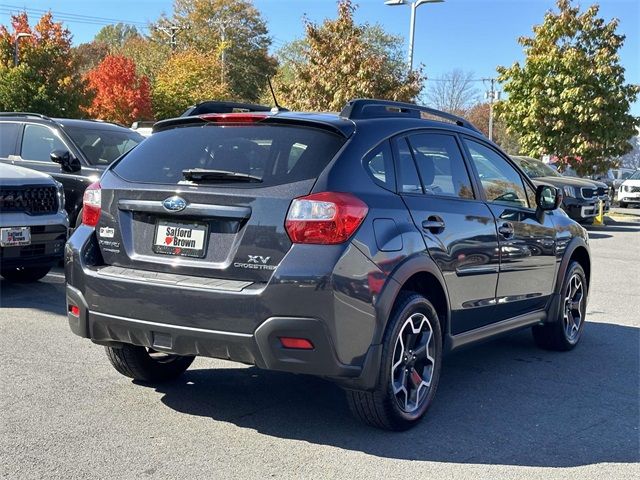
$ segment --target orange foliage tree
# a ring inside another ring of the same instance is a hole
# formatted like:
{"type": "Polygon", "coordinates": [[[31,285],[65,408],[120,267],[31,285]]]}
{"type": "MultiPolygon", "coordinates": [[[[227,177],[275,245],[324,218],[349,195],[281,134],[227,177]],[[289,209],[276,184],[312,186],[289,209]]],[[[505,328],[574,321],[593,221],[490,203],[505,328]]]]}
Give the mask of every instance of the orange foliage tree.
{"type": "Polygon", "coordinates": [[[92,103],[85,111],[89,115],[96,118],[128,125],[137,120],[152,118],[151,107],[151,98],[149,80],[145,75],[140,76],[136,75],[136,65],[132,60],[123,56],[109,55],[97,66],[86,74],[89,89],[93,92],[94,96],[92,103]]]}

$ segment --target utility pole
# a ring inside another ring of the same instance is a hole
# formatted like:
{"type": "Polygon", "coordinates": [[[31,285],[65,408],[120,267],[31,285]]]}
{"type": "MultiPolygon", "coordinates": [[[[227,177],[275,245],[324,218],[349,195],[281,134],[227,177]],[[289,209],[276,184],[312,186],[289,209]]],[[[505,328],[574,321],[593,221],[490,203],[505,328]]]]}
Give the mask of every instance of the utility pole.
{"type": "Polygon", "coordinates": [[[172,24],[167,27],[160,26],[156,28],[169,37],[171,49],[175,51],[177,47],[177,35],[180,30],[186,29],[189,27],[183,27],[176,24],[172,24]]]}
{"type": "Polygon", "coordinates": [[[226,64],[226,29],[232,25],[232,20],[228,19],[218,19],[214,20],[210,20],[210,25],[218,28],[220,32],[221,48],[220,54],[221,64],[221,82],[225,84],[225,78],[226,72],[225,68],[226,64]]]}
{"type": "Polygon", "coordinates": [[[493,105],[494,101],[499,100],[500,96],[500,91],[495,90],[495,84],[497,80],[494,78],[483,78],[482,80],[485,84],[489,82],[489,89],[485,93],[485,99],[489,100],[490,107],[489,118],[489,139],[493,141],[493,105]]]}

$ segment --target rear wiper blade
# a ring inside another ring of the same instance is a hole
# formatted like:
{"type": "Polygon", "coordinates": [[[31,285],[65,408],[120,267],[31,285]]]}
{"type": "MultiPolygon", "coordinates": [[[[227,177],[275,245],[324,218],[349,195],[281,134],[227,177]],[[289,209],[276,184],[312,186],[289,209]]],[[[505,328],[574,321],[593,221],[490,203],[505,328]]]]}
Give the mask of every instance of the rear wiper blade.
{"type": "Polygon", "coordinates": [[[260,177],[244,173],[222,170],[194,168],[192,169],[188,169],[182,170],[183,177],[187,180],[196,182],[207,181],[224,181],[247,182],[262,183],[262,179],[260,177]]]}

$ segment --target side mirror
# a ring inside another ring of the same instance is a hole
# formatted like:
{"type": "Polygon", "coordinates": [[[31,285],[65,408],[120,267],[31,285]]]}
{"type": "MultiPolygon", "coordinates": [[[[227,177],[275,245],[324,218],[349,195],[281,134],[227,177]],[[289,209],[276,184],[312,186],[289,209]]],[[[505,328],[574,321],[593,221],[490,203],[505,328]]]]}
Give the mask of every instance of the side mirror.
{"type": "Polygon", "coordinates": [[[555,187],[548,185],[539,185],[536,189],[536,201],[538,208],[544,211],[549,211],[554,210],[558,208],[562,202],[562,195],[559,190],[555,187]]]}
{"type": "Polygon", "coordinates": [[[62,171],[70,173],[74,173],[81,170],[81,166],[80,162],[76,157],[72,156],[70,152],[65,150],[55,150],[50,153],[50,159],[54,162],[60,164],[62,171]]]}

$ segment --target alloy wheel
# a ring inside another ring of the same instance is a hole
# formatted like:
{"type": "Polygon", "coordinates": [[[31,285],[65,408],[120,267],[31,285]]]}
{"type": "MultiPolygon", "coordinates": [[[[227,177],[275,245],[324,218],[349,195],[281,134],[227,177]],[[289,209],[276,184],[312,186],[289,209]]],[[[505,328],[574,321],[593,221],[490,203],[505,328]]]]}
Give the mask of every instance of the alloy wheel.
{"type": "Polygon", "coordinates": [[[422,313],[414,313],[404,322],[398,334],[394,348],[391,370],[391,386],[397,403],[401,410],[407,413],[413,413],[421,407],[430,389],[435,365],[435,344],[432,326],[428,318],[422,313]]]}
{"type": "Polygon", "coordinates": [[[584,285],[581,277],[575,272],[568,283],[566,295],[564,302],[564,312],[563,316],[564,320],[565,334],[568,341],[573,342],[577,339],[580,329],[584,319],[584,297],[585,299],[584,285]]]}

